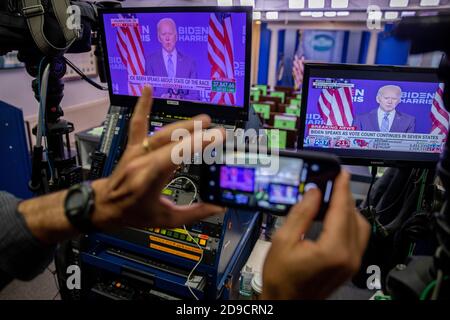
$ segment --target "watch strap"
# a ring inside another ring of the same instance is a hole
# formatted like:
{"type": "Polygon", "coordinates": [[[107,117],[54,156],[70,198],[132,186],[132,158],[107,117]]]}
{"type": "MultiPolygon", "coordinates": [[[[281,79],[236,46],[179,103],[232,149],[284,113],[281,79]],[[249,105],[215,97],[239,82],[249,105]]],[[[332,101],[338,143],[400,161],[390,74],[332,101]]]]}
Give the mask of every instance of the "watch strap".
{"type": "Polygon", "coordinates": [[[85,182],[72,186],[68,191],[65,201],[65,205],[64,205],[66,217],[75,229],[76,228],[81,233],[86,234],[98,231],[92,222],[92,216],[95,206],[95,193],[90,183],[91,182],[85,182]]]}

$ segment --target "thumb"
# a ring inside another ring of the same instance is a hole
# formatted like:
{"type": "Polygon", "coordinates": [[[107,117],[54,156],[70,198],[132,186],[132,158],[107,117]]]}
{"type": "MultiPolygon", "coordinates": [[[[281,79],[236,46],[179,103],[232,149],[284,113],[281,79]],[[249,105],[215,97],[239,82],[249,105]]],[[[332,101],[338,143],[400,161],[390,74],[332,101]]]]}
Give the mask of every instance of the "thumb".
{"type": "Polygon", "coordinates": [[[291,208],[289,214],[283,227],[285,228],[284,232],[288,233],[287,237],[294,243],[298,242],[299,236],[305,233],[310,229],[311,225],[319,210],[321,202],[321,193],[319,189],[311,189],[306,193],[301,201],[291,208]]]}

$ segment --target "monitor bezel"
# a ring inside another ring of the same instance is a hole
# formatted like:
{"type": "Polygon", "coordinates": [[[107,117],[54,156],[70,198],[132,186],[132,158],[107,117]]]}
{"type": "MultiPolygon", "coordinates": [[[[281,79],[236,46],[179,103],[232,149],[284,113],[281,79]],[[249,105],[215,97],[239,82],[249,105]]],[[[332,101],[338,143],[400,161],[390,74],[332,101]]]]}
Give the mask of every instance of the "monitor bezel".
{"type": "MultiPolygon", "coordinates": [[[[347,165],[368,165],[390,167],[434,167],[439,160],[440,154],[434,154],[414,152],[384,151],[344,149],[304,147],[304,138],[305,134],[309,84],[312,70],[327,70],[331,69],[341,71],[388,72],[416,73],[430,76],[435,75],[438,82],[437,69],[431,68],[408,67],[402,66],[371,65],[353,64],[317,63],[305,63],[304,72],[304,80],[302,84],[302,97],[300,119],[300,131],[298,137],[298,143],[299,149],[310,151],[318,151],[335,154],[341,159],[341,163],[347,165]]],[[[408,81],[406,80],[397,80],[400,81],[408,81]]]]}
{"type": "Polygon", "coordinates": [[[104,19],[104,14],[135,13],[144,13],[209,12],[227,12],[246,13],[246,37],[245,60],[246,60],[244,82],[244,98],[243,107],[223,106],[212,104],[170,99],[153,98],[152,116],[172,118],[188,118],[200,114],[208,114],[216,123],[233,124],[237,121],[248,121],[248,116],[250,101],[251,48],[252,42],[252,7],[244,6],[217,7],[213,6],[190,7],[175,6],[173,7],[134,7],[112,8],[103,8],[99,9],[99,32],[104,43],[103,47],[105,66],[105,70],[107,78],[110,101],[111,105],[133,108],[139,97],[112,94],[112,82],[110,69],[108,64],[109,58],[108,49],[106,42],[104,19]]]}

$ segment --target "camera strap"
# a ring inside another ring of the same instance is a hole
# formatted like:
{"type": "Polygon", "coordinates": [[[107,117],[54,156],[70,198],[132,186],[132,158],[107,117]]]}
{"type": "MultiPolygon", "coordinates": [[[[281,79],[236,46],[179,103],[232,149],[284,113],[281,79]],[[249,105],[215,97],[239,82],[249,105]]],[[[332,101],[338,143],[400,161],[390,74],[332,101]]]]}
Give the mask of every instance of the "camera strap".
{"type": "Polygon", "coordinates": [[[70,29],[67,24],[69,17],[68,9],[70,5],[70,0],[50,0],[52,5],[54,14],[62,31],[66,43],[64,47],[58,47],[52,44],[47,38],[44,33],[45,11],[43,6],[40,0],[22,0],[22,13],[27,22],[28,28],[35,43],[42,52],[47,55],[57,55],[65,52],[73,43],[78,37],[78,31],[74,28],[70,29]]]}

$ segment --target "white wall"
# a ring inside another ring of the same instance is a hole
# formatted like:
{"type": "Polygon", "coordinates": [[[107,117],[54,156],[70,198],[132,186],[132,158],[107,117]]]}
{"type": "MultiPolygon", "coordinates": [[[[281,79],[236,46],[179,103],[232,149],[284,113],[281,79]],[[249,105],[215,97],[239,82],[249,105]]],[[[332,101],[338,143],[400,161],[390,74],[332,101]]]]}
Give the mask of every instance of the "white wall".
{"type": "MultiPolygon", "coordinates": [[[[32,78],[31,78],[23,67],[18,69],[6,70],[0,70],[0,99],[23,110],[25,118],[36,114],[38,109],[38,105],[31,87],[32,78]]],[[[108,97],[107,91],[101,91],[93,87],[84,81],[79,80],[65,82],[64,97],[61,104],[62,108],[78,105],[108,97]]]]}

